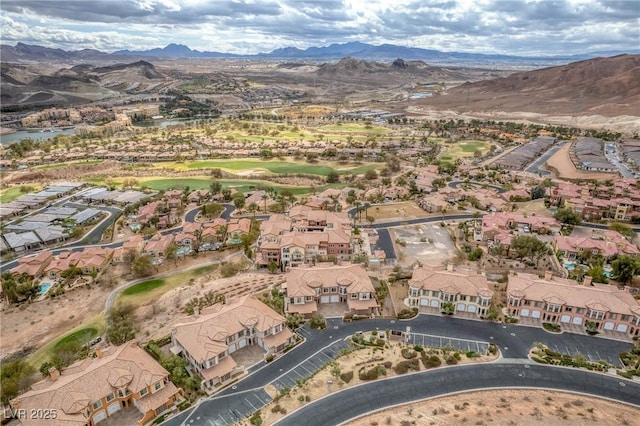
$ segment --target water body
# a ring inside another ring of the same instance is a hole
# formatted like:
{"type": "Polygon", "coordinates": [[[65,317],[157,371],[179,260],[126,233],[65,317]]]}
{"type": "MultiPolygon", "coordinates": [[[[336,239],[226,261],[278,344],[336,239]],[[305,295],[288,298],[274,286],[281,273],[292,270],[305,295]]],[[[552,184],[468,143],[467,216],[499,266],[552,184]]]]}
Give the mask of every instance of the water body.
{"type": "Polygon", "coordinates": [[[54,137],[59,134],[68,135],[74,134],[74,129],[66,129],[64,130],[57,130],[40,132],[40,131],[33,132],[23,131],[18,131],[14,133],[0,136],[0,144],[7,144],[30,138],[35,141],[40,141],[49,139],[54,137]]]}
{"type": "Polygon", "coordinates": [[[166,127],[176,125],[184,124],[188,124],[194,122],[198,122],[203,120],[207,120],[210,118],[198,118],[196,119],[177,119],[148,121],[146,122],[137,123],[133,126],[138,127],[143,127],[147,128],[152,127],[166,127]]]}

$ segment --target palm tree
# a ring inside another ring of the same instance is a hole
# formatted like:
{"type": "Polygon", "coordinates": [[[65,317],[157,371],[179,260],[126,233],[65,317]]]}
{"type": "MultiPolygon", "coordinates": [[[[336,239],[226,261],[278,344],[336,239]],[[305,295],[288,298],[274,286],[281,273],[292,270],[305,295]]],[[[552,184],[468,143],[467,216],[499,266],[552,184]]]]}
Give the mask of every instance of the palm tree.
{"type": "Polygon", "coordinates": [[[259,206],[255,203],[252,203],[248,205],[247,208],[248,211],[253,213],[253,214],[254,219],[256,215],[256,211],[259,210],[259,206]]]}
{"type": "Polygon", "coordinates": [[[264,209],[265,215],[267,212],[267,202],[268,196],[266,193],[262,195],[261,199],[263,200],[264,204],[264,209]]]}

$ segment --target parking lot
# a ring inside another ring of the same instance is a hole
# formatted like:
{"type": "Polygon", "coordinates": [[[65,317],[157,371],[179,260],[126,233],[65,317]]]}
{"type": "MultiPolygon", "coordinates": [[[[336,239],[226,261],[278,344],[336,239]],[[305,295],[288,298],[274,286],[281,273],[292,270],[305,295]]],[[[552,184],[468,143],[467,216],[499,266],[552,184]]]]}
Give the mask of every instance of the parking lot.
{"type": "Polygon", "coordinates": [[[597,362],[603,360],[616,367],[624,367],[621,361],[618,357],[611,355],[601,354],[596,350],[587,346],[574,343],[570,343],[566,344],[549,344],[548,347],[552,350],[564,354],[574,356],[577,354],[583,355],[588,361],[597,362]]]}
{"type": "Polygon", "coordinates": [[[490,344],[486,342],[464,339],[460,339],[416,333],[410,333],[409,342],[414,345],[420,345],[426,347],[438,348],[451,347],[460,351],[465,352],[473,351],[482,354],[486,353],[490,344]]]}

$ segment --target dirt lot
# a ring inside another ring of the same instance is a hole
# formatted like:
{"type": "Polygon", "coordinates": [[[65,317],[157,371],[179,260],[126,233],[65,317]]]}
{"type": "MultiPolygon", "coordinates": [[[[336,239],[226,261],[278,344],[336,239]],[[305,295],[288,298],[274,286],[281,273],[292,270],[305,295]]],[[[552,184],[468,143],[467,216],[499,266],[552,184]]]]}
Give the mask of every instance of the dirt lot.
{"type": "Polygon", "coordinates": [[[556,177],[562,179],[577,180],[581,179],[602,180],[602,181],[614,178],[617,176],[616,175],[609,173],[586,172],[578,170],[575,168],[569,156],[569,152],[571,144],[567,143],[552,156],[547,162],[547,167],[557,175],[556,177]]]}
{"type": "Polygon", "coordinates": [[[409,219],[422,218],[430,216],[424,210],[418,207],[416,203],[411,201],[411,202],[394,203],[374,206],[368,209],[367,215],[374,217],[376,221],[383,221],[386,219],[397,219],[395,220],[409,219]]]}
{"type": "Polygon", "coordinates": [[[390,229],[391,238],[394,244],[399,266],[409,266],[418,261],[425,265],[437,266],[442,264],[448,259],[456,256],[456,250],[454,245],[446,228],[441,227],[439,223],[429,223],[431,224],[409,225],[390,229]]]}
{"type": "Polygon", "coordinates": [[[481,425],[517,425],[521,426],[550,425],[631,425],[640,413],[638,409],[634,407],[600,399],[565,393],[537,390],[494,390],[490,391],[468,393],[409,404],[372,414],[349,423],[350,426],[394,425],[451,425],[458,424],[481,425]]]}

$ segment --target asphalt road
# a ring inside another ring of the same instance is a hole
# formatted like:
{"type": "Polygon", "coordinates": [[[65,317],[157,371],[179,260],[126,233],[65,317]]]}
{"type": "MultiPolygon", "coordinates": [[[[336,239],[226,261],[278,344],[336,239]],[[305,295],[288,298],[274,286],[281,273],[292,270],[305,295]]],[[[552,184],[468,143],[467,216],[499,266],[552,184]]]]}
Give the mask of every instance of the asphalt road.
{"type": "Polygon", "coordinates": [[[339,318],[329,318],[327,329],[322,331],[312,330],[305,326],[298,333],[306,339],[304,343],[268,364],[263,362],[253,367],[247,377],[210,399],[204,401],[196,407],[168,420],[163,424],[174,426],[185,424],[195,426],[223,425],[234,418],[247,416],[272,400],[266,397],[261,389],[269,383],[277,387],[290,385],[319,369],[338,354],[340,349],[345,345],[344,339],[358,331],[378,329],[383,330],[388,329],[406,331],[407,326],[411,327],[411,333],[447,338],[462,339],[494,343],[499,347],[504,358],[521,362],[527,360],[529,349],[538,341],[567,354],[581,353],[593,360],[605,359],[619,366],[618,353],[629,350],[633,346],[629,343],[596,337],[565,333],[559,335],[549,333],[541,328],[460,319],[435,315],[420,315],[412,320],[404,321],[385,319],[377,319],[346,323],[339,318]],[[263,404],[257,404],[261,399],[263,404]]]}
{"type": "Polygon", "coordinates": [[[394,405],[461,392],[491,388],[536,388],[564,390],[599,396],[640,406],[640,383],[626,380],[622,380],[618,377],[592,373],[576,369],[528,364],[499,363],[468,365],[439,369],[377,381],[346,389],[305,405],[274,424],[283,426],[290,425],[320,426],[339,425],[355,417],[373,412],[394,405]]]}
{"type": "Polygon", "coordinates": [[[561,148],[567,143],[565,142],[559,142],[551,147],[548,151],[530,164],[525,168],[525,172],[542,175],[549,175],[550,173],[549,171],[541,169],[541,168],[548,160],[552,156],[561,148]]]}

